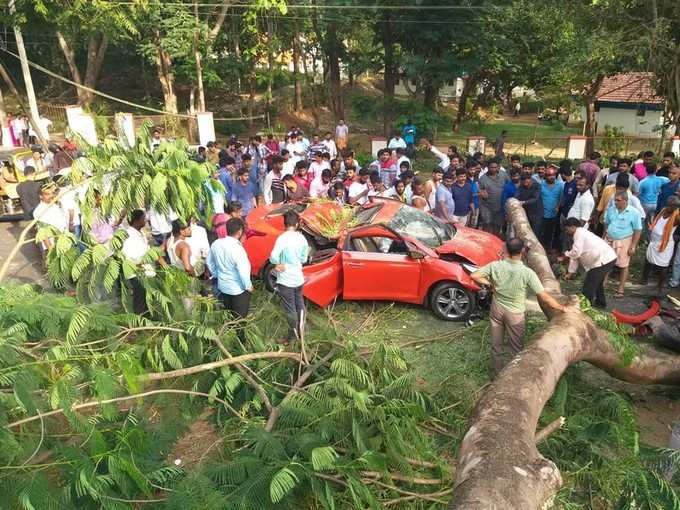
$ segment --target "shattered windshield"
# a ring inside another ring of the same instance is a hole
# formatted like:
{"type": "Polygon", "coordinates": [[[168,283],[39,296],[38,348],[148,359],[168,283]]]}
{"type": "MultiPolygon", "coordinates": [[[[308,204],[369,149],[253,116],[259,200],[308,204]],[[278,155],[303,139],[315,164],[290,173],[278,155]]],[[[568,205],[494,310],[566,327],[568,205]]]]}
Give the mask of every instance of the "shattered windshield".
{"type": "Polygon", "coordinates": [[[456,232],[455,228],[449,224],[444,223],[430,214],[416,208],[408,206],[402,206],[389,223],[390,227],[400,234],[411,236],[431,248],[437,248],[454,237],[456,232]]]}

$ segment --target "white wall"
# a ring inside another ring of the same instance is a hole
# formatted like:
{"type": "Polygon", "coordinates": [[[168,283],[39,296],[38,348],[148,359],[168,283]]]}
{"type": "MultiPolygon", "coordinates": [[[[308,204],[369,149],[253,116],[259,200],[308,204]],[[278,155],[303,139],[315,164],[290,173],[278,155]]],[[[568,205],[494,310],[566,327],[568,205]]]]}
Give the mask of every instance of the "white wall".
{"type": "MultiPolygon", "coordinates": [[[[462,78],[457,78],[457,79],[446,83],[440,90],[439,93],[440,98],[445,98],[447,99],[460,97],[463,87],[463,82],[462,78]]],[[[409,96],[408,92],[403,83],[404,79],[403,77],[399,77],[399,81],[395,86],[395,96],[409,96]]],[[[415,84],[411,84],[410,89],[415,90],[416,86],[415,84]]]]}
{"type": "MultiPolygon", "coordinates": [[[[599,111],[595,113],[598,134],[604,133],[606,125],[622,128],[625,134],[630,135],[661,136],[661,131],[655,131],[654,129],[662,124],[663,120],[663,111],[645,111],[645,116],[638,116],[636,109],[627,109],[600,107],[599,111]]],[[[585,119],[585,112],[583,108],[581,114],[585,119]]]]}

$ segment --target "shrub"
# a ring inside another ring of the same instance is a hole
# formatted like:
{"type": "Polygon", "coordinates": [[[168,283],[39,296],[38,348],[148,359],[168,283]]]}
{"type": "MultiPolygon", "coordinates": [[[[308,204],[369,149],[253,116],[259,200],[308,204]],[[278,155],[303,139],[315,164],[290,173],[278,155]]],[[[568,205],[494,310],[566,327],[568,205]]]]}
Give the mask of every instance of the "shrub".
{"type": "Polygon", "coordinates": [[[605,128],[605,133],[601,143],[600,150],[605,156],[609,156],[623,153],[625,149],[625,136],[622,128],[614,126],[606,125],[605,128]]]}

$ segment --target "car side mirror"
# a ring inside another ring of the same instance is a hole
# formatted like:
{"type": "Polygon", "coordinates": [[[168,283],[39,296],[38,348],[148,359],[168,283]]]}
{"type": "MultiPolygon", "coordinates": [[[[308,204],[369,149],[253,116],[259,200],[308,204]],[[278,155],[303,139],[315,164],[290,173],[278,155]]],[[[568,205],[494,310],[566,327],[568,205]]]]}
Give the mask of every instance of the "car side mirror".
{"type": "Polygon", "coordinates": [[[425,256],[422,252],[415,250],[409,250],[408,253],[409,258],[416,260],[423,259],[425,258],[425,256]]]}

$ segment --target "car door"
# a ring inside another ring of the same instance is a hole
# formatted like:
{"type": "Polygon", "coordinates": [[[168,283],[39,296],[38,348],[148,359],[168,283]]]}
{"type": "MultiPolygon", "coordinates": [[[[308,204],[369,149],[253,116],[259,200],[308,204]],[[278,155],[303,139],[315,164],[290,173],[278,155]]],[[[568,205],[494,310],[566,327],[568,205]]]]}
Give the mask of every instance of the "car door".
{"type": "Polygon", "coordinates": [[[344,243],[342,256],[343,274],[343,299],[400,301],[418,303],[422,266],[422,260],[408,255],[411,245],[390,230],[382,226],[369,226],[349,232],[344,243]]]}

